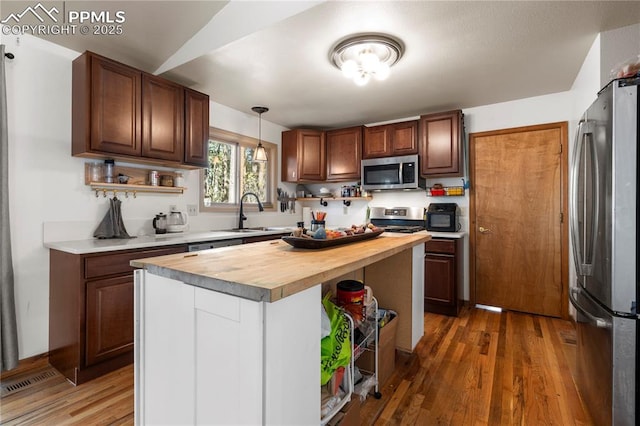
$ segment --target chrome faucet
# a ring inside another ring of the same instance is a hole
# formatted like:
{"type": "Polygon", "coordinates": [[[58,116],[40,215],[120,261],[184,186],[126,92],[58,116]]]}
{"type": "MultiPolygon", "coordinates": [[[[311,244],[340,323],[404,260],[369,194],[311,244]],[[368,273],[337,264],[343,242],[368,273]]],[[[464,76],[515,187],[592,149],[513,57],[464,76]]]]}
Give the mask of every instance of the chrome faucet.
{"type": "Polygon", "coordinates": [[[240,202],[239,219],[238,225],[238,229],[243,229],[243,223],[247,218],[243,213],[243,202],[244,198],[248,195],[252,195],[256,198],[258,206],[258,208],[260,212],[264,211],[264,208],[258,197],[258,195],[252,192],[247,192],[242,195],[240,202]]]}

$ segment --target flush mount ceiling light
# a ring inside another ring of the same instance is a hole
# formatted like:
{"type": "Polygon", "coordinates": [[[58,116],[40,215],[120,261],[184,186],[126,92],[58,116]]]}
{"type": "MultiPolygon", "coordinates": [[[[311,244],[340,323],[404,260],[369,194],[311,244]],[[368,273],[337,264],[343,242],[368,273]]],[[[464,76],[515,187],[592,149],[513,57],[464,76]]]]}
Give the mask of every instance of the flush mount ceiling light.
{"type": "Polygon", "coordinates": [[[366,34],[349,37],[337,44],[330,53],[331,62],[338,68],[342,70],[344,76],[353,80],[356,85],[363,86],[367,84],[372,77],[378,80],[384,80],[389,76],[390,68],[403,56],[404,48],[401,41],[386,35],[372,34],[366,34]]]}
{"type": "Polygon", "coordinates": [[[255,162],[267,162],[267,154],[265,149],[261,141],[261,115],[269,110],[267,107],[255,106],[250,109],[255,112],[259,114],[259,135],[258,144],[256,148],[255,153],[253,160],[255,162]]]}

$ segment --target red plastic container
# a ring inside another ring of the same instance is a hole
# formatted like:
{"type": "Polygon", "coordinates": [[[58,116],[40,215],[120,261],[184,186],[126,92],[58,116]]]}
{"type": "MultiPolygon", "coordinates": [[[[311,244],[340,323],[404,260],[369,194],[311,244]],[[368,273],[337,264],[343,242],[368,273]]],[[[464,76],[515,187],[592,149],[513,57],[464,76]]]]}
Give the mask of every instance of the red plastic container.
{"type": "Polygon", "coordinates": [[[354,280],[346,280],[338,282],[337,286],[337,305],[343,308],[350,313],[355,321],[360,321],[363,319],[364,311],[365,287],[362,282],[354,280]]]}

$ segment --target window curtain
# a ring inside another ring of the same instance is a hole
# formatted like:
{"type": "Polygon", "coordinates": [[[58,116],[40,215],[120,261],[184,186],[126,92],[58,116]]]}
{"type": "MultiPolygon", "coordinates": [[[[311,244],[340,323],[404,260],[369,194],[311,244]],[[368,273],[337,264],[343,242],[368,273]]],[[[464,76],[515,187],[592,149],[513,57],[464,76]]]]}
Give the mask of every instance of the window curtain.
{"type": "Polygon", "coordinates": [[[8,162],[8,128],[5,67],[5,45],[0,45],[0,334],[0,371],[12,369],[17,366],[19,358],[18,351],[17,329],[14,293],[14,280],[11,247],[9,207],[8,162]]]}

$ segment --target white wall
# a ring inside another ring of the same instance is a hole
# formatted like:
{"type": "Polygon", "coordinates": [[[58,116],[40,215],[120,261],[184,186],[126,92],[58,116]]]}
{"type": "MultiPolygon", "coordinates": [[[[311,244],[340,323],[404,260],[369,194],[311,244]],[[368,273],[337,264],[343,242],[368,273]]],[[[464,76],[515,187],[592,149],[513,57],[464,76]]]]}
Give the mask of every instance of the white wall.
{"type": "Polygon", "coordinates": [[[611,71],[618,68],[620,64],[630,60],[637,61],[640,57],[640,23],[602,33],[601,34],[600,61],[600,81],[599,88],[604,87],[616,74],[611,71]]]}
{"type": "MultiPolygon", "coordinates": [[[[3,36],[2,41],[15,56],[14,60],[6,61],[9,129],[9,170],[11,227],[20,359],[48,351],[48,250],[43,247],[43,240],[67,240],[91,238],[94,230],[107,211],[108,199],[96,196],[84,184],[84,164],[87,160],[71,156],[71,61],[80,54],[31,36],[3,36]]],[[[151,219],[156,213],[167,210],[172,203],[183,209],[189,204],[199,204],[199,172],[190,170],[185,174],[187,190],[183,195],[139,194],[136,199],[123,197],[122,212],[128,232],[134,235],[152,232],[151,219]]],[[[212,102],[210,120],[212,126],[258,138],[258,118],[253,112],[243,113],[212,102]]],[[[237,224],[237,214],[202,213],[190,219],[192,230],[204,230],[229,228],[237,224]]],[[[296,224],[290,214],[264,212],[248,214],[247,226],[296,224]]],[[[263,140],[279,144],[282,127],[271,123],[263,116],[262,131],[263,140]]]]}

